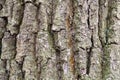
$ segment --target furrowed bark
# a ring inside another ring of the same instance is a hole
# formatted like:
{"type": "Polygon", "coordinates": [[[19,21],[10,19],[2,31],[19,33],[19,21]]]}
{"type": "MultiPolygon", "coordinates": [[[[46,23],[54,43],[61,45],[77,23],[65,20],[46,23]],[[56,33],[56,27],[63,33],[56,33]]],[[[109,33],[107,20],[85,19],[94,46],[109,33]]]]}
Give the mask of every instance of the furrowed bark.
{"type": "Polygon", "coordinates": [[[120,43],[120,1],[118,0],[0,0],[0,80],[119,80],[120,78],[119,74],[120,74],[120,43]]]}

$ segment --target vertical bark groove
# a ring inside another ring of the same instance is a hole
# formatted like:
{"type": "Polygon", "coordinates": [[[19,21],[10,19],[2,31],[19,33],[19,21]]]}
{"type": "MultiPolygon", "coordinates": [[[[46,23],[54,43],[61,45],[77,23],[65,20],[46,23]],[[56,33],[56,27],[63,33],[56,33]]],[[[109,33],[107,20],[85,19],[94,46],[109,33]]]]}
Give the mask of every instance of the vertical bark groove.
{"type": "Polygon", "coordinates": [[[57,41],[58,31],[55,31],[52,29],[55,15],[56,7],[57,7],[57,3],[56,3],[52,0],[51,1],[49,6],[50,10],[51,11],[47,12],[48,19],[47,20],[47,30],[48,34],[49,44],[50,45],[52,50],[50,51],[54,54],[55,52],[56,57],[56,61],[57,75],[57,79],[60,80],[64,80],[62,79],[63,75],[62,77],[63,72],[61,58],[61,51],[59,46],[58,45],[57,41]]]}
{"type": "MultiPolygon", "coordinates": [[[[92,49],[94,45],[93,40],[93,32],[92,30],[91,41],[91,46],[87,51],[87,61],[86,65],[87,63],[86,68],[86,74],[89,74],[90,72],[91,59],[92,49]]],[[[90,7],[89,0],[87,0],[88,8],[88,9],[87,13],[88,11],[87,15],[88,13],[87,23],[89,30],[90,28],[90,7]]]]}
{"type": "Polygon", "coordinates": [[[111,47],[110,40],[113,36],[112,36],[114,33],[114,31],[112,27],[111,27],[114,23],[113,19],[112,21],[113,15],[113,9],[115,9],[117,5],[115,1],[111,1],[109,0],[106,2],[105,3],[106,0],[100,0],[99,3],[99,12],[100,10],[99,15],[99,31],[98,29],[99,33],[99,37],[101,42],[103,54],[102,55],[102,64],[101,62],[102,70],[102,79],[105,80],[108,78],[110,78],[111,71],[110,70],[110,52],[109,48],[111,47]],[[107,12],[106,17],[103,17],[101,18],[102,15],[105,15],[102,10],[105,5],[107,8],[107,12]],[[103,4],[106,3],[107,3],[107,5],[103,4]],[[103,33],[104,35],[105,36],[102,35],[103,33]],[[103,30],[105,31],[102,31],[103,30]]]}

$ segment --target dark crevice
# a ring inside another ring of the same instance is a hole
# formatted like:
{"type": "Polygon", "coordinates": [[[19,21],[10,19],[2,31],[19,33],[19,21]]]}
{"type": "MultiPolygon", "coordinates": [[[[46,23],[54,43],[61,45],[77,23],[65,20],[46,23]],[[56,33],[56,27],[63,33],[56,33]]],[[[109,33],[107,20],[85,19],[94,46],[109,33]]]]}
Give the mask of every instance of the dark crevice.
{"type": "Polygon", "coordinates": [[[64,30],[66,29],[62,28],[58,30],[53,30],[53,32],[57,32],[57,33],[62,31],[66,31],[64,30]]]}
{"type": "Polygon", "coordinates": [[[22,74],[22,80],[25,80],[25,70],[24,72],[23,67],[24,61],[26,56],[23,56],[21,62],[16,61],[17,65],[18,64],[22,74]]]}
{"type": "MultiPolygon", "coordinates": [[[[13,40],[15,40],[14,44],[15,43],[14,47],[15,45],[15,53],[13,59],[15,59],[17,54],[17,36],[20,32],[20,27],[22,24],[24,15],[25,5],[24,3],[23,5],[23,0],[21,0],[20,4],[21,2],[20,7],[21,7],[20,11],[20,14],[16,16],[20,16],[19,17],[19,22],[16,24],[12,25],[12,27],[15,27],[17,31],[18,32],[16,32],[12,34],[10,30],[7,31],[11,34],[11,37],[12,35],[15,39],[13,40]]],[[[17,61],[15,62],[19,65],[19,69],[21,70],[22,77],[21,75],[22,79],[23,80],[24,80],[25,74],[25,73],[22,68],[23,68],[23,64],[25,56],[24,55],[21,62],[17,62],[17,61]]],[[[11,14],[12,14],[12,17],[10,18],[15,17],[15,14],[13,17],[13,10],[11,14]]],[[[13,7],[16,7],[14,4],[13,7]]]]}
{"type": "Polygon", "coordinates": [[[90,37],[91,41],[91,47],[87,49],[86,48],[87,53],[87,57],[86,68],[86,74],[89,74],[90,72],[91,60],[92,50],[94,46],[93,33],[93,31],[90,27],[90,10],[89,12],[90,8],[89,0],[87,0],[88,6],[88,16],[87,21],[88,27],[91,31],[92,35],[91,33],[91,39],[90,37]]]}
{"type": "MultiPolygon", "coordinates": [[[[21,6],[22,9],[21,10],[20,16],[19,14],[20,18],[19,23],[14,25],[13,27],[17,27],[18,29],[17,30],[17,34],[12,34],[15,35],[15,46],[16,50],[15,48],[16,52],[14,56],[14,60],[17,54],[17,36],[20,32],[20,27],[22,24],[23,19],[24,15],[25,5],[21,4],[22,8],[21,6]]],[[[23,3],[23,2],[22,1],[22,3],[23,3]]]]}
{"type": "Polygon", "coordinates": [[[110,42],[106,44],[109,45],[113,45],[111,44],[118,45],[118,43],[116,42],[110,42]]]}
{"type": "Polygon", "coordinates": [[[0,57],[1,59],[2,49],[2,39],[4,36],[4,32],[6,31],[6,27],[8,23],[8,18],[6,17],[0,17],[1,18],[3,19],[5,24],[4,27],[5,31],[2,33],[2,37],[0,39],[0,57]]]}
{"type": "Polygon", "coordinates": [[[5,26],[7,26],[8,22],[8,17],[0,17],[0,18],[4,19],[4,20],[6,24],[5,26]]]}
{"type": "MultiPolygon", "coordinates": [[[[16,36],[18,35],[20,31],[20,27],[22,23],[24,15],[25,5],[23,2],[23,0],[22,1],[18,1],[20,2],[15,5],[14,1],[13,3],[11,13],[11,17],[10,15],[11,19],[15,18],[15,16],[18,16],[17,20],[18,19],[17,21],[19,22],[14,24],[11,26],[17,31],[14,33],[12,33],[11,30],[7,30],[11,32],[10,33],[13,35],[17,35],[16,36]],[[16,5],[19,5],[20,8],[17,10],[19,11],[19,15],[14,14],[14,7],[16,7],[16,5]]],[[[10,22],[10,24],[11,24],[11,23],[10,22]]]]}
{"type": "Polygon", "coordinates": [[[3,6],[4,5],[0,4],[0,10],[2,10],[3,6]]]}
{"type": "Polygon", "coordinates": [[[20,69],[22,73],[22,80],[25,80],[25,70],[24,72],[23,67],[24,61],[26,56],[23,56],[22,59],[22,61],[20,62],[15,61],[20,65],[20,69]]]}
{"type": "Polygon", "coordinates": [[[19,21],[19,24],[17,25],[18,27],[18,35],[20,31],[20,26],[22,25],[24,16],[25,5],[21,4],[22,8],[22,12],[21,15],[22,13],[21,18],[19,21]]]}
{"type": "Polygon", "coordinates": [[[87,63],[86,70],[86,74],[89,74],[90,72],[91,62],[92,50],[94,46],[93,34],[93,30],[92,29],[91,41],[92,45],[91,46],[87,51],[86,49],[87,53],[87,63]]]}
{"type": "Polygon", "coordinates": [[[76,79],[79,80],[81,80],[81,75],[78,74],[76,79]]]}
{"type": "Polygon", "coordinates": [[[8,70],[6,70],[6,76],[7,80],[9,80],[10,75],[10,71],[8,70]]]}
{"type": "Polygon", "coordinates": [[[60,48],[57,43],[58,40],[57,35],[58,37],[58,32],[54,30],[52,30],[54,17],[55,13],[55,9],[57,5],[56,4],[54,1],[55,0],[52,0],[49,5],[50,6],[48,6],[50,11],[48,12],[46,9],[47,17],[47,28],[48,38],[49,44],[51,47],[52,53],[53,51],[56,55],[56,61],[57,75],[57,79],[59,80],[63,80],[62,77],[63,79],[63,74],[62,76],[63,72],[62,65],[61,56],[61,52],[60,48]]]}
{"type": "Polygon", "coordinates": [[[35,1],[27,1],[23,3],[25,4],[23,5],[28,4],[32,4],[37,7],[39,7],[39,6],[41,3],[36,4],[35,1]]]}
{"type": "Polygon", "coordinates": [[[90,6],[89,2],[88,4],[89,0],[87,0],[88,5],[88,9],[87,12],[88,16],[87,21],[88,27],[90,30],[90,6]]]}
{"type": "Polygon", "coordinates": [[[61,54],[60,48],[56,49],[55,48],[56,56],[56,65],[57,69],[58,73],[57,71],[58,79],[59,80],[64,80],[62,79],[63,75],[62,77],[63,71],[62,66],[62,62],[60,56],[61,56],[60,52],[61,54]]]}
{"type": "Polygon", "coordinates": [[[5,73],[6,73],[5,76],[6,74],[6,79],[9,80],[10,74],[9,76],[10,71],[8,70],[7,69],[7,59],[2,60],[4,61],[5,73]]]}
{"type": "Polygon", "coordinates": [[[17,52],[16,48],[17,50],[17,37],[16,39],[17,35],[15,35],[15,46],[14,44],[15,48],[15,53],[13,59],[15,59],[17,52]]]}
{"type": "Polygon", "coordinates": [[[52,30],[52,24],[49,24],[48,27],[48,33],[50,41],[49,39],[50,44],[49,42],[50,46],[51,44],[51,48],[55,51],[56,57],[56,66],[57,70],[58,80],[62,80],[62,73],[63,75],[62,71],[63,72],[61,58],[60,59],[61,54],[60,56],[61,52],[60,47],[57,46],[55,36],[56,34],[57,33],[52,30]]]}
{"type": "Polygon", "coordinates": [[[25,71],[22,70],[22,80],[25,80],[25,71]]]}

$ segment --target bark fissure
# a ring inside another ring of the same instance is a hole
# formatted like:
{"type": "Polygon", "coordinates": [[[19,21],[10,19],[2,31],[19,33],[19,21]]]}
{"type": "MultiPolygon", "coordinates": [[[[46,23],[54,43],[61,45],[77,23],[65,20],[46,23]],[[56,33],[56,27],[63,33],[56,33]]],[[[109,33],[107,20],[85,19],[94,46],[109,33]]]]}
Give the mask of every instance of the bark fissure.
{"type": "Polygon", "coordinates": [[[90,7],[89,0],[87,0],[88,8],[88,9],[87,13],[88,11],[87,15],[88,13],[87,23],[88,27],[91,31],[92,35],[91,33],[91,39],[90,37],[91,41],[91,46],[87,51],[86,49],[87,53],[87,61],[86,65],[87,63],[86,70],[86,74],[89,74],[90,72],[91,60],[92,50],[94,46],[93,35],[93,31],[90,27],[90,7]]]}
{"type": "Polygon", "coordinates": [[[47,14],[48,17],[47,22],[47,28],[48,36],[49,44],[51,48],[51,52],[54,53],[55,53],[56,57],[56,62],[57,74],[57,78],[58,80],[62,80],[63,76],[62,74],[63,74],[62,64],[61,59],[61,52],[60,47],[56,44],[58,44],[57,41],[58,32],[53,30],[52,31],[54,17],[55,15],[55,10],[57,6],[57,3],[54,2],[54,0],[52,0],[49,7],[50,9],[49,13],[48,11],[47,14]]]}
{"type": "MultiPolygon", "coordinates": [[[[0,75],[0,79],[6,79],[7,80],[9,79],[9,76],[8,75],[10,74],[7,71],[9,71],[7,70],[7,63],[6,62],[8,61],[6,59],[1,59],[1,55],[2,55],[2,46],[4,45],[2,44],[2,40],[4,36],[4,34],[6,30],[6,27],[8,23],[8,18],[7,17],[0,17],[0,68],[2,68],[4,72],[0,72],[0,74],[3,74],[3,75],[0,75]]],[[[1,69],[0,69],[1,70],[1,69]]]]}
{"type": "Polygon", "coordinates": [[[88,8],[87,12],[88,16],[87,21],[88,28],[90,29],[90,7],[89,0],[87,0],[88,8]]]}
{"type": "Polygon", "coordinates": [[[6,27],[8,23],[8,18],[7,17],[0,17],[1,20],[3,20],[3,24],[1,24],[1,28],[0,29],[2,29],[0,30],[1,31],[0,33],[0,58],[2,53],[2,39],[4,35],[4,32],[6,31],[6,27]],[[2,27],[2,25],[4,26],[2,27]],[[2,31],[1,30],[2,30],[2,31]]]}
{"type": "Polygon", "coordinates": [[[3,7],[1,3],[0,5],[0,9],[1,11],[3,7]]]}
{"type": "Polygon", "coordinates": [[[86,49],[87,53],[87,62],[86,71],[87,69],[86,74],[90,75],[89,74],[90,72],[91,62],[92,50],[94,46],[93,34],[93,30],[92,29],[91,42],[91,46],[87,51],[86,49]]]}
{"type": "MultiPolygon", "coordinates": [[[[41,3],[36,4],[37,6],[36,5],[37,9],[36,18],[38,26],[38,28],[37,32],[33,33],[35,34],[35,38],[34,42],[35,40],[34,48],[35,52],[35,56],[37,64],[37,70],[38,76],[37,74],[37,79],[40,80],[41,72],[42,68],[41,64],[42,62],[42,58],[39,62],[39,58],[37,56],[37,36],[39,31],[40,31],[39,27],[40,23],[39,17],[41,5],[41,3]]],[[[34,0],[34,2],[35,2],[35,1],[34,0]]]]}
{"type": "Polygon", "coordinates": [[[101,18],[102,15],[104,14],[102,10],[105,4],[101,4],[107,0],[100,0],[99,3],[99,30],[98,28],[99,33],[98,33],[100,41],[101,41],[102,49],[103,53],[102,56],[101,67],[102,65],[102,70],[101,75],[102,73],[102,79],[105,80],[110,77],[110,72],[111,74],[110,69],[110,53],[109,49],[112,43],[113,44],[118,44],[115,42],[110,42],[109,39],[111,39],[113,34],[114,34],[114,32],[111,26],[112,25],[114,24],[114,20],[113,22],[112,17],[113,13],[112,12],[115,7],[115,5],[116,5],[114,1],[110,1],[108,0],[107,3],[109,5],[105,6],[109,9],[107,9],[107,13],[106,18],[104,17],[101,18]],[[102,33],[102,29],[104,29],[104,35],[102,35],[103,31],[102,33]],[[104,26],[103,24],[103,19],[105,24],[104,26]]]}

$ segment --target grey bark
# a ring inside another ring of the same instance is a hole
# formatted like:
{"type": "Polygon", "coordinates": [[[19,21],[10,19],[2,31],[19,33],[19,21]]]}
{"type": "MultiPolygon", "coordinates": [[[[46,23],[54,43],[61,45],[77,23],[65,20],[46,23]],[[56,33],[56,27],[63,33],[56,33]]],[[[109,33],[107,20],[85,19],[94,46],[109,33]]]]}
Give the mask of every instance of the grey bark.
{"type": "Polygon", "coordinates": [[[119,77],[120,71],[120,0],[0,0],[0,80],[120,80],[120,75],[119,77]]]}

